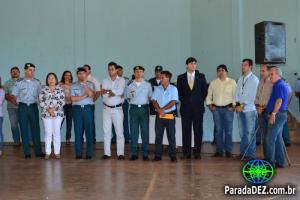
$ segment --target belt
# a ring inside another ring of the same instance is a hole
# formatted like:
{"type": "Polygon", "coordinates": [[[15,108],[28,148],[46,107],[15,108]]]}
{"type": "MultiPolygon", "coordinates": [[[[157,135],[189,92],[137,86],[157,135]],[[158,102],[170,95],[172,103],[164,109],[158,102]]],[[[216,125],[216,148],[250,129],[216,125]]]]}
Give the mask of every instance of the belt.
{"type": "Polygon", "coordinates": [[[216,106],[215,104],[211,104],[217,108],[225,108],[232,107],[232,104],[230,104],[223,106],[216,106]]]}
{"type": "Polygon", "coordinates": [[[85,105],[72,105],[75,107],[79,107],[83,108],[86,107],[90,107],[94,105],[90,104],[87,104],[85,105]]]}
{"type": "Polygon", "coordinates": [[[122,105],[122,103],[118,104],[119,105],[110,106],[104,103],[103,102],[104,105],[110,108],[115,108],[123,106],[122,105]]]}
{"type": "Polygon", "coordinates": [[[134,104],[130,104],[130,106],[135,107],[141,108],[142,107],[148,107],[150,105],[148,104],[137,104],[139,105],[134,104]]]}
{"type": "Polygon", "coordinates": [[[31,104],[27,103],[19,102],[19,105],[24,105],[29,107],[30,106],[37,105],[37,103],[33,103],[31,104]]]}

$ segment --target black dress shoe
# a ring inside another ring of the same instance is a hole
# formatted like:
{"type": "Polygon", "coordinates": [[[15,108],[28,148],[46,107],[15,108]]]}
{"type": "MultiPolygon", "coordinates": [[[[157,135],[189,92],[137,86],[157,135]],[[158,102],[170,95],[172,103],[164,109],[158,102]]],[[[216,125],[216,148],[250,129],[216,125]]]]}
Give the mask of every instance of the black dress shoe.
{"type": "Polygon", "coordinates": [[[103,155],[102,158],[102,160],[106,160],[111,158],[111,156],[103,155]]]}
{"type": "Polygon", "coordinates": [[[86,155],[86,159],[89,160],[93,159],[92,158],[92,156],[86,155]]]}
{"type": "Polygon", "coordinates": [[[161,161],[162,160],[161,157],[156,156],[151,160],[154,162],[161,161]]]}
{"type": "Polygon", "coordinates": [[[129,144],[131,142],[129,140],[125,140],[125,144],[129,144]]]}
{"type": "Polygon", "coordinates": [[[232,153],[226,152],[226,157],[228,158],[232,158],[232,153]]]}
{"type": "Polygon", "coordinates": [[[256,142],[256,144],[258,147],[261,143],[262,142],[256,142]]]}
{"type": "Polygon", "coordinates": [[[219,153],[216,153],[212,156],[215,157],[223,157],[223,154],[219,153]]]}
{"type": "Polygon", "coordinates": [[[133,161],[138,159],[138,156],[136,155],[132,155],[129,160],[133,161]]]}
{"type": "Polygon", "coordinates": [[[39,153],[41,154],[36,154],[36,157],[44,158],[45,156],[45,154],[43,153],[39,153]]]}
{"type": "Polygon", "coordinates": [[[149,161],[149,157],[147,156],[143,156],[143,161],[149,161]]]}
{"type": "Polygon", "coordinates": [[[31,157],[31,155],[25,155],[25,159],[30,159],[31,157]]]}
{"type": "Polygon", "coordinates": [[[171,157],[170,160],[171,158],[171,162],[177,162],[177,158],[175,157],[171,157]]]}
{"type": "Polygon", "coordinates": [[[119,155],[118,158],[118,160],[125,160],[125,159],[124,155],[119,155]]]}
{"type": "Polygon", "coordinates": [[[201,160],[201,155],[199,154],[195,154],[194,157],[194,159],[199,160],[201,160]]]}
{"type": "Polygon", "coordinates": [[[77,159],[82,159],[82,155],[78,155],[74,158],[77,159]]]}

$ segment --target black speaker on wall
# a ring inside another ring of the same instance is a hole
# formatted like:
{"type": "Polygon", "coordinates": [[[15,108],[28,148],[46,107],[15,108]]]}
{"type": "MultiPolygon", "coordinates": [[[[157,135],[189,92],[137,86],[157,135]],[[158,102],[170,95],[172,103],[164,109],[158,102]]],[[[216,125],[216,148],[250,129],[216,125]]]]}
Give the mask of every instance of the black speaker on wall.
{"type": "Polygon", "coordinates": [[[281,64],[286,62],[286,37],[285,24],[280,22],[264,21],[257,24],[255,24],[255,62],[258,64],[281,64]]]}

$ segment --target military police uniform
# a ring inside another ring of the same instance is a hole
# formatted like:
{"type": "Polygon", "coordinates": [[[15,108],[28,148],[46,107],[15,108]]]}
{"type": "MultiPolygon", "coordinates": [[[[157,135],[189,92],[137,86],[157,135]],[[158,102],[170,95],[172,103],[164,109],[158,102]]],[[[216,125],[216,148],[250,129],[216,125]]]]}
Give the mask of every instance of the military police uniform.
{"type": "MultiPolygon", "coordinates": [[[[149,100],[152,95],[152,91],[151,84],[143,79],[141,82],[134,81],[127,87],[126,95],[129,101],[130,105],[129,113],[130,115],[130,123],[131,143],[130,141],[131,147],[131,159],[133,160],[137,159],[138,155],[137,149],[139,134],[139,130],[141,130],[142,145],[143,153],[143,158],[144,160],[148,159],[149,147],[149,100]]],[[[138,66],[134,67],[134,71],[137,70],[141,70],[145,71],[143,67],[138,66]]]]}

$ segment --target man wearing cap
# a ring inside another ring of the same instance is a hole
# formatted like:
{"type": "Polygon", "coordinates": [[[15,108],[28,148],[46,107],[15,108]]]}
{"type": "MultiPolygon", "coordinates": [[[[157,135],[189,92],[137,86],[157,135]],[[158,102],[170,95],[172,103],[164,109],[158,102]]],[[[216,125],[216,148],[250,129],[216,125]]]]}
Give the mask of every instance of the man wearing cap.
{"type": "Polygon", "coordinates": [[[283,127],[287,120],[287,110],[289,91],[288,93],[288,88],[284,80],[281,79],[282,75],[281,69],[271,65],[270,70],[270,80],[273,84],[273,87],[271,95],[267,105],[266,110],[269,113],[268,126],[266,137],[266,155],[265,159],[271,163],[274,166],[281,168],[285,166],[284,143],[283,144],[282,133],[283,127]]]}
{"type": "Polygon", "coordinates": [[[165,128],[166,128],[169,145],[169,154],[171,162],[177,162],[176,153],[175,123],[175,119],[174,112],[176,108],[176,104],[178,101],[178,91],[176,87],[170,84],[171,79],[173,75],[168,71],[162,71],[160,77],[161,81],[161,85],[155,88],[152,98],[152,102],[157,113],[155,121],[155,156],[153,161],[160,161],[162,156],[163,150],[162,142],[163,140],[163,136],[165,128]]]}
{"type": "Polygon", "coordinates": [[[93,83],[87,80],[88,75],[85,68],[80,67],[76,70],[78,81],[74,83],[71,87],[72,112],[73,116],[75,137],[75,149],[76,159],[82,159],[83,133],[86,137],[86,143],[87,147],[86,154],[86,159],[92,159],[93,153],[93,137],[94,115],[94,103],[95,87],[93,83]]]}
{"type": "Polygon", "coordinates": [[[124,153],[124,146],[123,123],[124,116],[122,106],[123,102],[123,98],[125,86],[125,82],[124,78],[117,76],[117,64],[111,61],[108,65],[108,75],[110,76],[103,80],[101,93],[103,97],[103,120],[104,142],[104,154],[102,159],[111,159],[111,150],[112,128],[112,124],[114,127],[116,132],[117,142],[117,155],[119,160],[125,160],[124,153]]]}
{"type": "Polygon", "coordinates": [[[241,139],[240,146],[240,154],[237,159],[241,159],[244,153],[247,160],[256,158],[256,142],[255,138],[256,116],[256,108],[254,103],[256,95],[258,85],[259,81],[257,77],[252,73],[253,61],[250,59],[243,59],[242,64],[242,76],[238,80],[237,84],[236,97],[236,109],[238,120],[239,130],[241,139]],[[246,150],[249,144],[250,145],[247,151],[246,150]],[[254,137],[253,141],[250,139],[254,137]]]}
{"type": "MultiPolygon", "coordinates": [[[[155,89],[155,88],[159,86],[160,84],[160,79],[161,71],[163,71],[163,67],[158,65],[158,66],[155,67],[155,77],[154,77],[150,79],[149,80],[150,83],[152,87],[152,93],[155,89]]],[[[156,113],[155,109],[152,104],[149,104],[150,108],[150,115],[156,115],[156,113]]]]}
{"type": "Polygon", "coordinates": [[[212,81],[209,86],[208,90],[208,94],[206,98],[206,103],[213,114],[213,117],[216,130],[216,150],[215,157],[222,157],[225,151],[227,158],[232,157],[232,145],[233,147],[232,138],[233,121],[234,113],[235,100],[236,84],[235,80],[228,78],[228,70],[226,65],[222,64],[217,67],[217,74],[218,78],[212,81]]]}
{"type": "Polygon", "coordinates": [[[270,81],[269,76],[269,70],[266,64],[262,64],[260,67],[260,76],[261,78],[258,86],[255,100],[255,104],[258,115],[258,132],[256,136],[256,142],[258,146],[260,144],[262,139],[263,139],[263,147],[264,157],[265,155],[265,143],[266,145],[265,136],[266,132],[267,134],[268,118],[268,114],[266,111],[266,106],[269,100],[272,90],[273,85],[270,81]]]}
{"type": "MultiPolygon", "coordinates": [[[[84,66],[83,64],[83,69],[84,67],[86,71],[88,76],[87,75],[87,79],[88,81],[93,83],[95,87],[94,102],[98,99],[100,95],[101,85],[99,81],[93,76],[92,77],[91,70],[91,66],[86,64],[84,66]]],[[[96,144],[96,134],[95,121],[93,121],[93,143],[96,144]]],[[[94,116],[95,119],[95,104],[93,104],[94,116]]]]}
{"type": "Polygon", "coordinates": [[[187,72],[184,73],[178,76],[177,83],[178,90],[179,94],[179,98],[181,103],[180,109],[182,124],[182,145],[183,155],[182,159],[191,159],[191,148],[192,130],[192,126],[194,133],[194,146],[193,153],[195,159],[201,159],[201,151],[203,132],[203,115],[205,110],[204,106],[204,102],[207,95],[207,84],[206,80],[205,75],[196,70],[197,65],[197,61],[194,57],[189,57],[186,61],[187,72]]]}
{"type": "Polygon", "coordinates": [[[41,89],[41,85],[40,81],[34,78],[35,72],[35,66],[31,63],[26,63],[24,67],[25,73],[24,79],[17,81],[15,85],[12,90],[12,94],[15,98],[14,101],[18,103],[18,114],[21,132],[21,136],[23,145],[22,146],[25,157],[25,159],[31,158],[31,154],[29,146],[29,130],[31,131],[31,135],[34,147],[34,150],[36,157],[44,157],[45,155],[41,149],[40,137],[39,114],[38,105],[37,107],[38,97],[41,89]]]}
{"type": "Polygon", "coordinates": [[[144,80],[144,68],[140,66],[133,67],[135,79],[127,88],[126,95],[130,103],[130,121],[131,143],[130,142],[131,150],[131,156],[130,160],[134,160],[138,159],[138,151],[137,153],[139,134],[141,129],[142,146],[143,154],[143,160],[145,161],[149,160],[148,156],[149,152],[149,101],[152,95],[152,91],[151,84],[144,80]]]}
{"type": "Polygon", "coordinates": [[[21,145],[20,140],[20,132],[18,116],[18,104],[15,100],[14,96],[12,94],[12,90],[16,83],[17,82],[22,80],[22,78],[20,78],[20,72],[18,67],[16,66],[14,67],[12,67],[10,71],[11,77],[10,79],[6,81],[4,85],[5,93],[5,98],[7,101],[7,110],[9,115],[9,119],[10,121],[12,134],[14,142],[14,146],[19,146],[21,145]]]}

